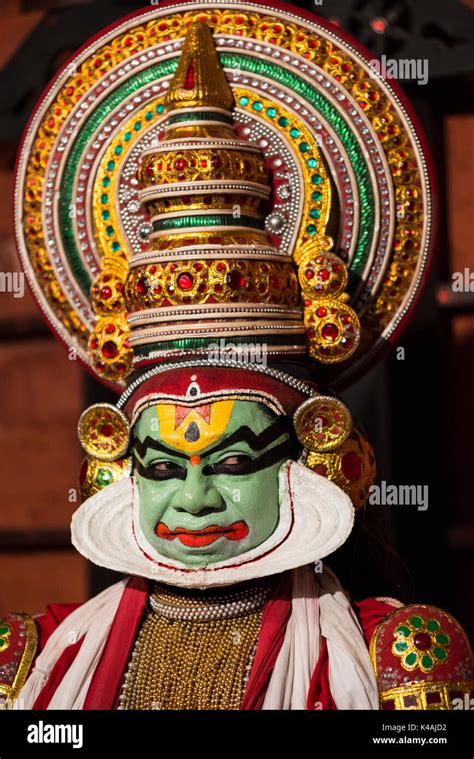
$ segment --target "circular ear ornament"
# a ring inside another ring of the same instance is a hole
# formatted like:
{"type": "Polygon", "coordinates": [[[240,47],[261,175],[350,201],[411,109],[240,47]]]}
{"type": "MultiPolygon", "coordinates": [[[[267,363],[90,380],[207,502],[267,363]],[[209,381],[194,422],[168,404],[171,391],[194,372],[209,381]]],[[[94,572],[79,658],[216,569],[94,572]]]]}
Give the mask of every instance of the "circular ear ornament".
{"type": "Polygon", "coordinates": [[[130,427],[128,419],[124,413],[111,404],[100,403],[92,406],[83,412],[78,423],[78,434],[81,445],[88,456],[103,462],[111,462],[123,457],[129,447],[130,433],[130,427]]]}
{"type": "Polygon", "coordinates": [[[318,396],[309,399],[299,406],[294,415],[294,425],[297,436],[301,444],[311,452],[322,452],[333,451],[344,443],[352,431],[352,416],[346,406],[337,398],[322,396],[318,396]]]}
{"type": "Polygon", "coordinates": [[[82,463],[79,476],[79,485],[81,496],[83,501],[95,494],[105,487],[131,475],[132,469],[132,459],[129,457],[110,462],[105,462],[98,459],[87,456],[82,463]]]}
{"type": "Polygon", "coordinates": [[[345,492],[351,499],[356,510],[362,508],[365,504],[369,495],[370,487],[374,484],[376,477],[376,464],[373,450],[366,438],[358,429],[354,428],[343,444],[334,451],[325,453],[309,452],[304,463],[310,469],[318,474],[327,478],[333,482],[345,492]]]}

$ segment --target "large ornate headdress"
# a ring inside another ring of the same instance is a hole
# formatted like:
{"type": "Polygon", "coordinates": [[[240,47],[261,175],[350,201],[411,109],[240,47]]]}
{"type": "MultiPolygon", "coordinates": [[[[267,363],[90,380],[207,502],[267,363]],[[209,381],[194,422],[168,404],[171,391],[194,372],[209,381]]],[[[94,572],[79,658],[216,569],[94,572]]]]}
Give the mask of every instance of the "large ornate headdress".
{"type": "Polygon", "coordinates": [[[223,394],[261,399],[278,413],[295,414],[295,424],[309,466],[337,481],[360,506],[373,473],[373,455],[363,437],[353,428],[349,411],[337,399],[319,395],[316,385],[343,388],[363,372],[398,335],[410,314],[425,277],[432,241],[433,187],[419,129],[399,89],[379,76],[366,53],[334,26],[289,6],[233,1],[164,3],[123,20],[83,47],[54,80],[31,118],[19,155],[16,194],[17,237],[21,258],[35,296],[52,329],[95,376],[123,393],[116,407],[100,404],[84,413],[79,432],[88,455],[84,489],[87,494],[130,471],[127,453],[129,427],[145,404],[163,397],[192,405],[223,394]]]}

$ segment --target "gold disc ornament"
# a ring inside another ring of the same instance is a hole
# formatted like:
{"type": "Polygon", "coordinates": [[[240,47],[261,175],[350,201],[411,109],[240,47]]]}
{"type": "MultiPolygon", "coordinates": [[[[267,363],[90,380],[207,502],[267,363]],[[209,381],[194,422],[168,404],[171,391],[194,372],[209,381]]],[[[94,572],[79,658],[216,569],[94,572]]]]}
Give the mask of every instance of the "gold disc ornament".
{"type": "Polygon", "coordinates": [[[92,406],[83,412],[78,423],[78,434],[80,442],[85,452],[91,457],[100,461],[111,462],[123,457],[129,447],[130,433],[130,427],[129,422],[125,414],[114,406],[106,403],[100,403],[92,406]]]}
{"type": "Polygon", "coordinates": [[[299,406],[294,416],[294,425],[297,436],[301,444],[310,451],[317,452],[325,452],[334,450],[343,444],[351,433],[352,427],[352,416],[346,406],[337,398],[322,396],[309,399],[299,406]]]}

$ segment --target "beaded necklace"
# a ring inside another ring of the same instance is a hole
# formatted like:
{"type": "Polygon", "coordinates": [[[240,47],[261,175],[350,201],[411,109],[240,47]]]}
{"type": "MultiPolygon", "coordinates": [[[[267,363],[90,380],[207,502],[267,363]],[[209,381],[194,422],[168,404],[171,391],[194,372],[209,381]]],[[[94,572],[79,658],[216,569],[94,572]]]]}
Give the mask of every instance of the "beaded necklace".
{"type": "Polygon", "coordinates": [[[240,708],[258,640],[263,609],[271,585],[267,580],[231,589],[225,589],[218,595],[204,591],[184,592],[158,584],[149,600],[150,608],[141,627],[124,680],[119,709],[127,710],[236,710],[240,708]]]}

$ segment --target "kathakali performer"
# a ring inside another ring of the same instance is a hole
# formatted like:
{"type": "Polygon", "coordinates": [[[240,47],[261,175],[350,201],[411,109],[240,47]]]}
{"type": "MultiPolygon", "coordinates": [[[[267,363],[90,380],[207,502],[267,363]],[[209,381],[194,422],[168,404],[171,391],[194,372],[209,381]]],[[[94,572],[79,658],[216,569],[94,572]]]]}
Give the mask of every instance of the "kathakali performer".
{"type": "Polygon", "coordinates": [[[368,53],[335,26],[283,3],[197,0],[161,3],[120,21],[87,43],[56,77],[35,110],[20,148],[16,186],[17,237],[23,268],[50,327],[94,375],[121,394],[116,405],[99,403],[86,410],[79,421],[79,438],[86,455],[81,473],[82,504],[72,518],[72,544],[91,562],[124,574],[124,578],[82,605],[52,604],[41,617],[12,613],[0,625],[0,697],[27,709],[178,710],[453,709],[474,689],[471,649],[457,620],[438,608],[385,598],[351,599],[324,560],[345,543],[376,475],[372,448],[335,392],[357,378],[400,333],[423,283],[432,246],[434,193],[429,158],[417,123],[399,88],[373,71],[368,53]]]}

